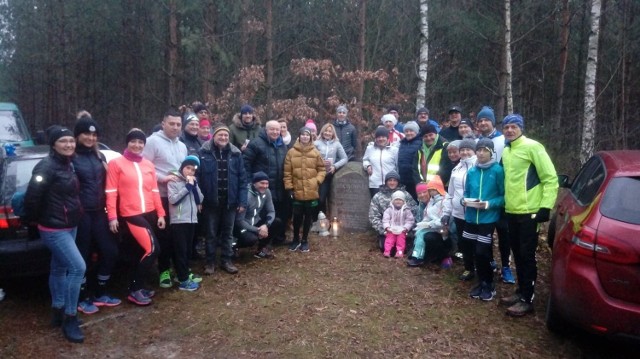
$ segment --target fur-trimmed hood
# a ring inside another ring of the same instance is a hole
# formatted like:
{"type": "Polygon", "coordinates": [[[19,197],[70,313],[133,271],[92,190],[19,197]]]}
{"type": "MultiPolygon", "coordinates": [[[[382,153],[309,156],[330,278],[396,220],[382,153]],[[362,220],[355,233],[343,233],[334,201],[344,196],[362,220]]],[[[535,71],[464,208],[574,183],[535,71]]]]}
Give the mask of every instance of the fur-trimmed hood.
{"type": "Polygon", "coordinates": [[[246,126],[242,123],[241,114],[237,113],[233,116],[232,120],[232,124],[236,127],[240,129],[242,128],[251,130],[250,129],[258,127],[260,127],[262,124],[261,120],[254,112],[253,117],[253,121],[251,125],[250,126],[246,126]]]}

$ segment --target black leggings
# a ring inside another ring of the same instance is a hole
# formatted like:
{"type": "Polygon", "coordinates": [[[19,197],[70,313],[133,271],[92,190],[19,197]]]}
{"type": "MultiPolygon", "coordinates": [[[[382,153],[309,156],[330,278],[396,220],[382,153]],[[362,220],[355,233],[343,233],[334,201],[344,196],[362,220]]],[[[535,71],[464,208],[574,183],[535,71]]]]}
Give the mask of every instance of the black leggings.
{"type": "Polygon", "coordinates": [[[130,286],[130,291],[136,291],[144,287],[144,279],[148,277],[154,264],[159,252],[158,241],[154,231],[157,226],[157,222],[158,218],[156,212],[153,211],[142,214],[129,217],[124,217],[123,219],[133,237],[143,250],[144,252],[134,272],[133,279],[130,286]]]}
{"type": "Polygon", "coordinates": [[[293,241],[300,241],[300,229],[301,223],[303,226],[302,242],[306,242],[308,240],[308,236],[310,229],[313,216],[316,209],[318,201],[317,200],[303,201],[297,201],[297,200],[293,202],[293,241]]]}

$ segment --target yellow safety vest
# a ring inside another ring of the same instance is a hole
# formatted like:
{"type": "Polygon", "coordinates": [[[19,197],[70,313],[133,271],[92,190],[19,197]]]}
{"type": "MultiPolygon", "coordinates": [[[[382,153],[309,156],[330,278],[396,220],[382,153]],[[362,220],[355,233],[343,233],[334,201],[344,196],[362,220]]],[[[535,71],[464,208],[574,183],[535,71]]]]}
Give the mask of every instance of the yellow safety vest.
{"type": "Polygon", "coordinates": [[[421,158],[423,155],[422,151],[418,150],[418,162],[417,160],[418,172],[422,182],[427,183],[436,175],[437,175],[440,168],[440,162],[442,154],[442,148],[434,151],[432,156],[430,160],[427,164],[427,168],[426,179],[421,170],[421,158]]]}

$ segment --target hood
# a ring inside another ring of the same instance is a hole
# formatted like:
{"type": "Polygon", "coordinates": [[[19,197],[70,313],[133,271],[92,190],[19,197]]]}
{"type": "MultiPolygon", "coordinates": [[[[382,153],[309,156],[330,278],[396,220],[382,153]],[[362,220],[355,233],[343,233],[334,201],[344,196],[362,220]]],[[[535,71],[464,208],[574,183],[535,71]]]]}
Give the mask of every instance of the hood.
{"type": "Polygon", "coordinates": [[[261,126],[261,121],[259,117],[254,113],[253,116],[253,121],[251,125],[249,126],[245,126],[242,122],[240,113],[236,113],[233,117],[232,119],[232,123],[235,127],[240,128],[245,128],[250,129],[261,126]]]}

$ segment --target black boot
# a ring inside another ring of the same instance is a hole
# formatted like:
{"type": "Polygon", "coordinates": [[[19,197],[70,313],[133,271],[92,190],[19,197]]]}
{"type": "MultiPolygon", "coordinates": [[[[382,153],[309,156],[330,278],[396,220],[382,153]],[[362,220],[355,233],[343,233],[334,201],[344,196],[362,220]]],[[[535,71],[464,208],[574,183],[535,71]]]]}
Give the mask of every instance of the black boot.
{"type": "Polygon", "coordinates": [[[62,330],[65,337],[69,341],[75,343],[82,343],[84,340],[84,336],[81,329],[80,329],[78,320],[77,316],[65,315],[64,320],[62,326],[62,330]]]}
{"type": "Polygon", "coordinates": [[[59,327],[62,325],[64,317],[64,308],[57,308],[53,307],[51,311],[52,315],[51,316],[51,326],[54,327],[59,327]]]}

